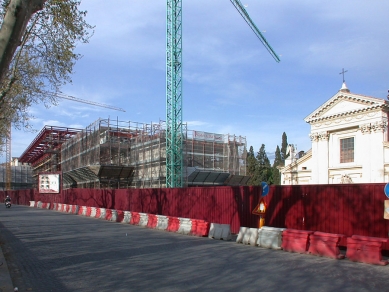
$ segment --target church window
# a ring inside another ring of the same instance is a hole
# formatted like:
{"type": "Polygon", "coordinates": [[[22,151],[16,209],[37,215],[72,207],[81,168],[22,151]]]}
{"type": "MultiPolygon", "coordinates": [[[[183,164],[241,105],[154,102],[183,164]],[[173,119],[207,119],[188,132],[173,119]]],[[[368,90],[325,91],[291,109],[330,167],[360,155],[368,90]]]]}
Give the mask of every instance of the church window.
{"type": "Polygon", "coordinates": [[[354,162],[354,137],[352,137],[350,138],[341,139],[340,141],[340,163],[343,163],[354,162]]]}

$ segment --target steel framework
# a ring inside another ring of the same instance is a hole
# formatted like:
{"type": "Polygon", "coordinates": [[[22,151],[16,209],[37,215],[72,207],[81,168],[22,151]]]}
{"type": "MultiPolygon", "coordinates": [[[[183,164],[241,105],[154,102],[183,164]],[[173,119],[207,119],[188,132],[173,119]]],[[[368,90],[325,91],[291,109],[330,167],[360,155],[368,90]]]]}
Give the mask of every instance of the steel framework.
{"type": "Polygon", "coordinates": [[[167,33],[166,56],[166,144],[166,187],[183,187],[183,151],[182,147],[183,141],[182,104],[182,0],[167,0],[167,33]]]}

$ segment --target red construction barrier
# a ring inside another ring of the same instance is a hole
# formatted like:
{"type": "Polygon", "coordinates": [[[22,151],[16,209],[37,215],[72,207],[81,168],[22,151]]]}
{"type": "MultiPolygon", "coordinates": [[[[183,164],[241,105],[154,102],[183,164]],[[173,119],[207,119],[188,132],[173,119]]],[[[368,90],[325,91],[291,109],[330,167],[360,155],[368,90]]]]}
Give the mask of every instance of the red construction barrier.
{"type": "Polygon", "coordinates": [[[117,210],[117,222],[123,222],[124,216],[124,211],[120,210],[117,210]]]}
{"type": "Polygon", "coordinates": [[[139,212],[131,212],[132,216],[131,217],[130,224],[135,225],[139,225],[140,217],[140,216],[139,212]]]}
{"type": "Polygon", "coordinates": [[[309,245],[309,236],[314,233],[312,232],[314,231],[299,230],[293,229],[287,229],[283,231],[282,236],[282,246],[281,244],[282,249],[289,252],[306,253],[308,249],[309,245]]]}
{"type": "Polygon", "coordinates": [[[95,218],[100,218],[101,216],[101,208],[96,208],[96,213],[95,218]]]}
{"type": "Polygon", "coordinates": [[[89,217],[91,216],[91,210],[92,208],[91,207],[87,207],[86,216],[89,217]]]}
{"type": "Polygon", "coordinates": [[[156,215],[154,214],[148,214],[148,219],[147,226],[145,227],[152,228],[156,228],[158,220],[156,215]]]}
{"type": "Polygon", "coordinates": [[[209,222],[204,221],[204,220],[193,219],[191,220],[192,224],[191,235],[197,236],[204,237],[208,236],[210,226],[209,222]]]}
{"type": "Polygon", "coordinates": [[[78,211],[78,215],[83,215],[83,211],[85,207],[86,208],[85,206],[80,206],[78,211]]]}
{"type": "Polygon", "coordinates": [[[354,235],[350,238],[347,238],[347,247],[346,256],[349,260],[359,262],[378,265],[385,265],[389,264],[387,260],[382,260],[382,244],[388,242],[388,239],[384,238],[371,237],[354,235]]]}
{"type": "Polygon", "coordinates": [[[180,226],[180,222],[179,218],[175,217],[168,216],[169,220],[168,221],[168,226],[166,230],[170,232],[177,232],[180,226]]]}
{"type": "Polygon", "coordinates": [[[336,234],[320,232],[315,232],[309,236],[309,246],[308,253],[319,256],[323,256],[335,259],[343,259],[345,256],[340,253],[339,246],[340,240],[345,236],[342,234],[336,234]]]}
{"type": "Polygon", "coordinates": [[[112,219],[112,210],[110,209],[106,209],[106,210],[105,218],[103,218],[109,221],[112,219]]]}

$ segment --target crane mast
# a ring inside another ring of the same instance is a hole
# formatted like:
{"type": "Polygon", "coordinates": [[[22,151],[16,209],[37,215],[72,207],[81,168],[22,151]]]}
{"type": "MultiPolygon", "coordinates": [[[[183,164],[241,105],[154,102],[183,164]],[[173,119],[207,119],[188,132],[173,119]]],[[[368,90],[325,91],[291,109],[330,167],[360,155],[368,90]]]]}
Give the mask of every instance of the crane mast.
{"type": "Polygon", "coordinates": [[[166,53],[166,188],[183,187],[183,136],[182,111],[182,0],[167,0],[167,30],[166,53]]]}
{"type": "MultiPolygon", "coordinates": [[[[184,136],[182,116],[183,116],[182,107],[182,0],[167,0],[167,21],[166,26],[167,30],[166,51],[166,188],[183,187],[183,140],[184,136]]],[[[265,38],[251,19],[241,2],[238,0],[230,0],[235,7],[269,52],[276,61],[280,61],[279,57],[268,43],[265,38]]]]}

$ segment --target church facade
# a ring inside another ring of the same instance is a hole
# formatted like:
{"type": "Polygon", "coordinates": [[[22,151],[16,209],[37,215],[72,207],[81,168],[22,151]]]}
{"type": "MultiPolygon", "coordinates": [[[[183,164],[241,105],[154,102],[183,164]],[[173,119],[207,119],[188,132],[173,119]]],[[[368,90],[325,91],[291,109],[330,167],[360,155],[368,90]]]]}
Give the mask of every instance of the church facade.
{"type": "Polygon", "coordinates": [[[305,118],[306,122],[310,124],[310,136],[312,148],[299,158],[293,151],[293,147],[290,148],[290,157],[286,161],[284,167],[280,168],[282,185],[358,183],[380,183],[389,181],[389,156],[388,123],[389,101],[377,98],[351,93],[344,82],[342,88],[325,103],[305,118]]]}

